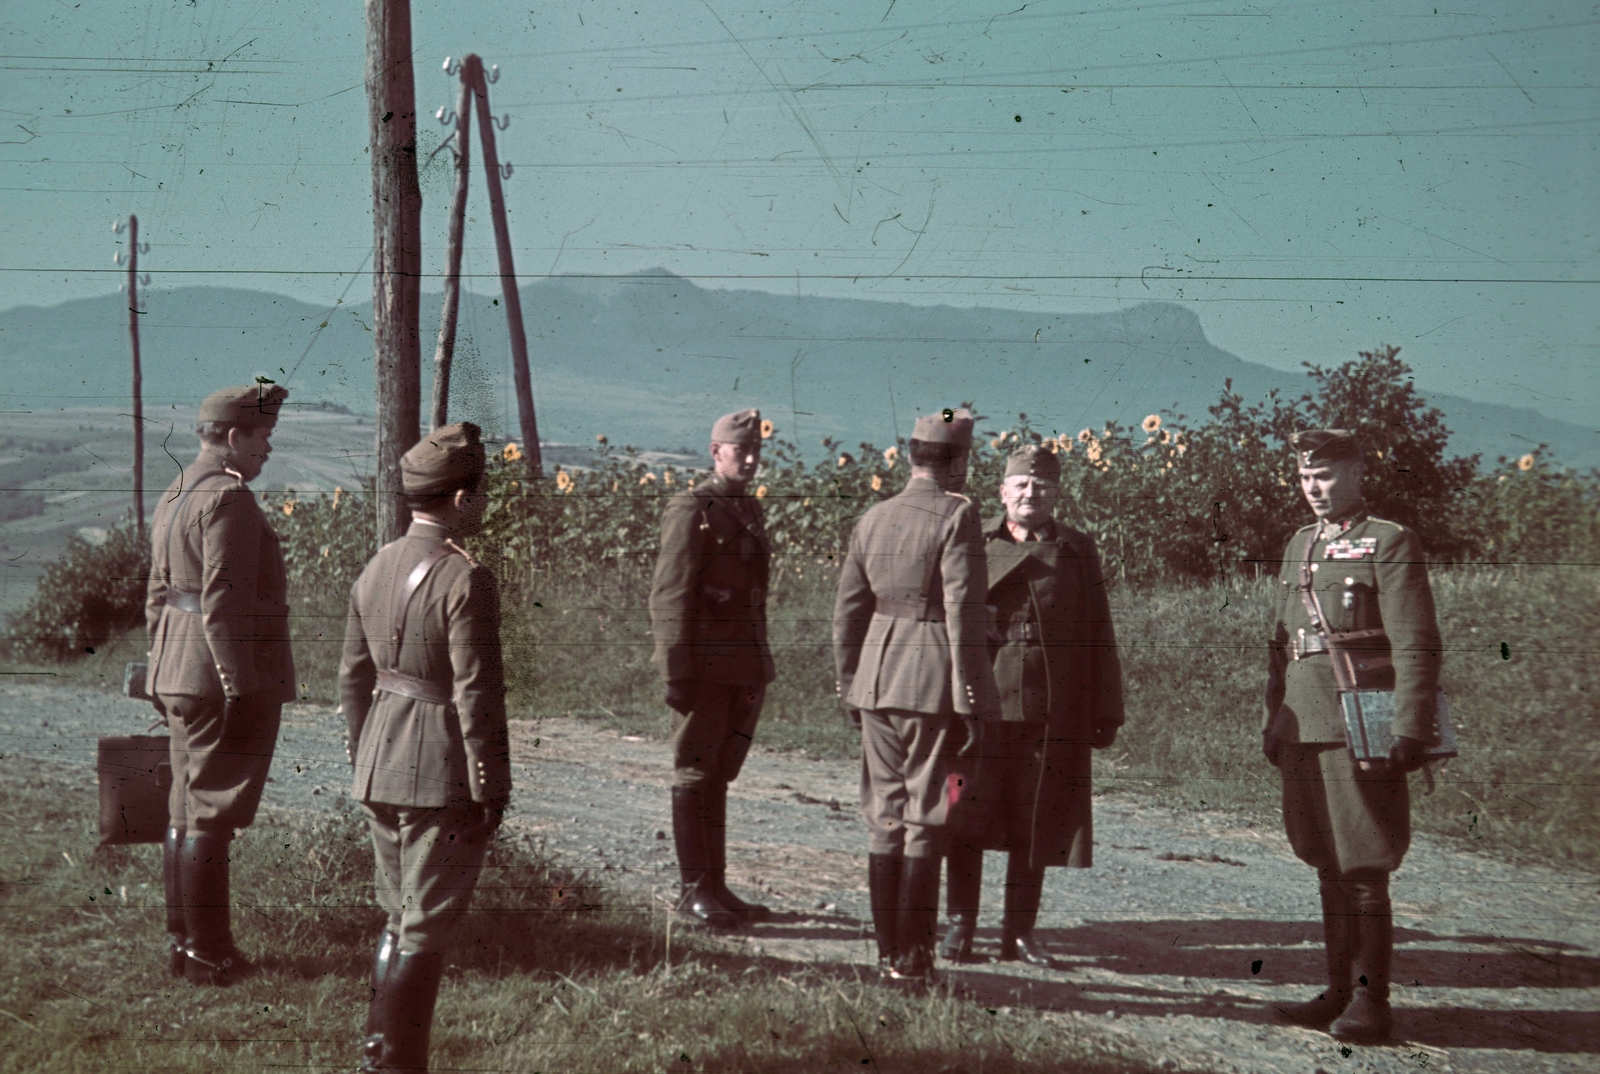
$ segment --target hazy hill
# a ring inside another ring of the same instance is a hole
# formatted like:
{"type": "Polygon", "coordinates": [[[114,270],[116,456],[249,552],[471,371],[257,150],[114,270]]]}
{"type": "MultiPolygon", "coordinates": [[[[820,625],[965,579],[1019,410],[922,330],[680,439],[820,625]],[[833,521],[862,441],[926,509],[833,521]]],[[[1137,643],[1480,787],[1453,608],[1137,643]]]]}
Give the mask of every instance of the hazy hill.
{"type": "MultiPolygon", "coordinates": [[[[920,412],[968,399],[999,422],[1025,410],[1040,429],[1068,431],[1170,408],[1201,419],[1228,377],[1251,400],[1274,388],[1298,396],[1307,378],[1242,360],[1208,343],[1196,315],[1182,305],[1149,302],[1104,315],[1050,315],[701,288],[668,272],[650,272],[613,280],[560,276],[522,289],[541,431],[548,440],[588,441],[597,433],[644,447],[699,447],[717,413],[754,404],[807,447],[825,435],[886,443],[920,412]]],[[[206,389],[262,371],[283,381],[311,343],[309,354],[290,382],[298,401],[326,400],[369,415],[372,410],[370,303],[349,304],[333,311],[267,293],[217,287],[151,291],[142,324],[147,410],[190,410],[206,389]]],[[[126,305],[119,295],[42,308],[23,307],[0,313],[0,349],[8,408],[118,405],[127,391],[126,305]]],[[[1600,435],[1523,409],[1428,393],[1425,383],[1418,388],[1447,414],[1458,452],[1517,455],[1542,440],[1573,465],[1600,465],[1600,435]]],[[[504,314],[493,296],[468,295],[463,306],[453,413],[500,429],[508,400],[504,314]]],[[[424,296],[424,366],[431,358],[440,300],[424,296]]]]}

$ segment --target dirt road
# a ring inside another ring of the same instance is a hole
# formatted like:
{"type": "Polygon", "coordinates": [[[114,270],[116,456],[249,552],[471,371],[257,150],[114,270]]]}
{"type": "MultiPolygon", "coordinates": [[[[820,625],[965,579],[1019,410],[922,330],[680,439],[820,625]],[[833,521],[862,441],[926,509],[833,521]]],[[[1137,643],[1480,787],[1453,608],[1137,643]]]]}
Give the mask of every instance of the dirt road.
{"type": "MultiPolygon", "coordinates": [[[[1418,839],[1395,881],[1397,1045],[1345,1051],[1324,1034],[1273,1025],[1265,1005],[1315,994],[1324,972],[1314,874],[1294,859],[1275,819],[1220,811],[1175,811],[1146,796],[1111,794],[1097,798],[1095,870],[1050,870],[1038,930],[1060,965],[1055,972],[996,961],[1003,858],[989,855],[977,963],[947,973],[954,987],[986,1007],[1029,1006],[1137,1038],[1186,1069],[1263,1072],[1417,1071],[1589,1071],[1600,1069],[1600,878],[1543,868],[1516,867],[1428,839],[1418,839]]],[[[856,764],[762,750],[758,745],[730,797],[730,880],[778,910],[774,920],[725,942],[796,962],[870,963],[865,886],[865,831],[856,808],[856,764]]],[[[663,900],[674,878],[667,791],[670,772],[663,744],[570,719],[516,722],[512,739],[517,793],[510,828],[536,833],[565,864],[592,870],[631,898],[663,900]]],[[[0,753],[71,765],[91,765],[97,735],[142,733],[153,717],[149,706],[90,689],[14,683],[0,690],[0,753]]],[[[345,793],[347,775],[337,715],[324,706],[296,705],[288,708],[264,808],[318,808],[345,793]]]]}

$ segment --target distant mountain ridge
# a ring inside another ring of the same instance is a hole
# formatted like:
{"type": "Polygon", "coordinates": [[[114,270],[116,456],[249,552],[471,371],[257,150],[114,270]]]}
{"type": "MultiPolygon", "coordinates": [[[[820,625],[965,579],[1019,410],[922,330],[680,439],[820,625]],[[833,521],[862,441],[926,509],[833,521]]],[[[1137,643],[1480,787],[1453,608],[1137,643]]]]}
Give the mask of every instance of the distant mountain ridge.
{"type": "MultiPolygon", "coordinates": [[[[591,442],[596,434],[643,447],[700,447],[716,414],[754,404],[809,451],[823,436],[885,443],[908,433],[916,414],[970,399],[998,425],[1025,411],[1038,429],[1065,432],[1171,409],[1200,422],[1228,379],[1250,401],[1276,389],[1293,399],[1309,386],[1307,378],[1241,359],[1210,344],[1194,311],[1173,303],[1144,303],[1102,314],[1047,314],[702,288],[663,270],[616,278],[556,277],[521,288],[541,435],[552,440],[591,442]]],[[[370,415],[373,410],[371,312],[368,302],[327,309],[261,291],[196,287],[150,292],[141,327],[147,412],[189,413],[206,390],[259,373],[288,381],[298,402],[328,402],[370,415]]],[[[46,308],[20,307],[0,313],[0,358],[5,362],[7,409],[118,405],[129,396],[125,300],[114,295],[46,308]]],[[[1600,434],[1537,412],[1427,392],[1421,394],[1446,414],[1455,453],[1516,456],[1545,441],[1562,462],[1600,467],[1600,434]]],[[[451,414],[503,430],[509,401],[505,318],[495,296],[464,295],[451,414]]],[[[426,409],[439,300],[425,295],[422,328],[426,409]]]]}

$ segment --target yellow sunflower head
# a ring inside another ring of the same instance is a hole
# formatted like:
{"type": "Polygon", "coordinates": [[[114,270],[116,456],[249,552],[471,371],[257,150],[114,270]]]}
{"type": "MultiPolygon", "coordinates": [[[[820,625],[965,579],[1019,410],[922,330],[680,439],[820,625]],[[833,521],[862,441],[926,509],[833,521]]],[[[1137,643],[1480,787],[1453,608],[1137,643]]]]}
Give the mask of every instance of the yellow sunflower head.
{"type": "Polygon", "coordinates": [[[1520,471],[1525,472],[1532,470],[1536,462],[1535,454],[1529,453],[1521,457],[1518,461],[1517,466],[1520,471]]]}
{"type": "Polygon", "coordinates": [[[1154,434],[1161,426],[1161,419],[1159,415],[1155,414],[1150,414],[1141,422],[1141,427],[1144,432],[1148,434],[1154,434]]]}

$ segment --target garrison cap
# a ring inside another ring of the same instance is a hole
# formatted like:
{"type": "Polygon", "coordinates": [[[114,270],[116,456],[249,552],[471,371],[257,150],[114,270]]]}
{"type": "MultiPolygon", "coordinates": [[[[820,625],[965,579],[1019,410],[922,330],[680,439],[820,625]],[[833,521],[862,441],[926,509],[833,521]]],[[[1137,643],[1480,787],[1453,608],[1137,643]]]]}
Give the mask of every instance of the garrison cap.
{"type": "Polygon", "coordinates": [[[1291,436],[1290,443],[1297,455],[1299,466],[1309,466],[1347,460],[1360,460],[1362,456],[1360,443],[1354,431],[1340,429],[1320,429],[1297,432],[1291,436]]]}
{"type": "Polygon", "coordinates": [[[749,408],[722,416],[714,424],[711,436],[713,442],[728,444],[749,444],[761,441],[761,423],[760,414],[757,409],[749,408]]]}
{"type": "Polygon", "coordinates": [[[971,445],[974,421],[973,415],[966,408],[954,409],[946,408],[940,412],[919,417],[915,423],[911,438],[928,443],[943,443],[966,447],[971,445]]]}
{"type": "Polygon", "coordinates": [[[402,486],[405,494],[413,496],[436,496],[475,486],[485,469],[486,461],[485,449],[480,440],[481,429],[470,421],[440,427],[427,434],[401,457],[402,486]]]}
{"type": "Polygon", "coordinates": [[[1055,453],[1037,444],[1029,444],[1016,449],[1008,458],[1004,473],[1005,478],[1021,475],[1031,476],[1039,480],[1059,483],[1061,470],[1060,460],[1055,453]]]}
{"type": "Polygon", "coordinates": [[[273,426],[277,422],[282,403],[289,393],[287,388],[272,383],[259,383],[250,385],[225,388],[206,397],[200,405],[197,420],[201,422],[220,422],[246,427],[273,426]]]}

